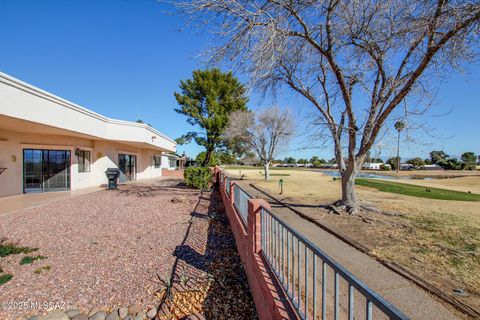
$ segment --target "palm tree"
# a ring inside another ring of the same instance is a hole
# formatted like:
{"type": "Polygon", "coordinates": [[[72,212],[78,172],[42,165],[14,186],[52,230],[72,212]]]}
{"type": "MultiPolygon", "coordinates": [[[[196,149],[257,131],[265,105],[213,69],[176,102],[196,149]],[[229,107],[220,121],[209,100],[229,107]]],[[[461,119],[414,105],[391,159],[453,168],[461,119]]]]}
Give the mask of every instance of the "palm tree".
{"type": "Polygon", "coordinates": [[[397,173],[399,172],[400,164],[400,154],[399,156],[400,150],[400,135],[401,131],[405,128],[405,123],[402,121],[400,120],[395,122],[394,126],[398,133],[397,140],[397,170],[396,168],[397,173]]]}

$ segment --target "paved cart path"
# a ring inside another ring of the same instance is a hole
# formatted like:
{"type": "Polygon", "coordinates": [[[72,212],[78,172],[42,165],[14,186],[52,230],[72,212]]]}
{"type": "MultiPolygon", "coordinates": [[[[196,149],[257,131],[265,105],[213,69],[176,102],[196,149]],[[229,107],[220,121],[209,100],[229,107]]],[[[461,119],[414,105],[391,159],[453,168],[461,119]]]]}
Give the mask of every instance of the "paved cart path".
{"type": "Polygon", "coordinates": [[[271,204],[273,213],[282,219],[316,245],[331,257],[346,268],[372,289],[381,295],[412,319],[425,319],[446,320],[467,318],[451,307],[446,305],[407,279],[391,270],[373,258],[361,252],[325,230],[302,218],[289,209],[280,205],[246,183],[240,182],[241,186],[254,198],[264,198],[271,204]]]}

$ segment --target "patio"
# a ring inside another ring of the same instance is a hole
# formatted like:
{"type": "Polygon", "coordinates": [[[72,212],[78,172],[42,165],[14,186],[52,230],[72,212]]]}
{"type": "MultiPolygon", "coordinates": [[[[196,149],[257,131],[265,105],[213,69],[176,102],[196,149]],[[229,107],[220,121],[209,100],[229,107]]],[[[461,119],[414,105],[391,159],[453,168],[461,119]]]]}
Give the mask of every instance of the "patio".
{"type": "MultiPolygon", "coordinates": [[[[239,288],[244,291],[245,300],[237,314],[245,314],[245,319],[254,317],[254,308],[244,276],[237,276],[243,272],[235,250],[234,240],[224,240],[228,247],[233,245],[233,257],[227,258],[235,266],[227,270],[227,283],[233,283],[223,287],[223,292],[217,292],[222,288],[211,284],[217,282],[210,266],[226,260],[214,252],[224,250],[224,246],[213,246],[212,239],[225,239],[214,235],[219,226],[213,222],[224,220],[223,207],[218,207],[218,195],[187,189],[175,179],[146,183],[140,182],[122,186],[116,191],[103,190],[74,197],[56,199],[38,206],[0,215],[0,237],[23,247],[38,248],[34,253],[9,255],[0,259],[0,266],[4,272],[13,275],[12,279],[1,286],[2,302],[21,301],[40,303],[55,303],[65,310],[77,308],[87,315],[98,306],[107,315],[121,307],[135,306],[141,314],[158,307],[163,301],[164,310],[159,317],[175,319],[194,311],[205,314],[219,307],[212,305],[212,291],[221,296],[238,298],[239,288]],[[204,292],[192,310],[182,306],[182,311],[165,313],[179,304],[169,302],[169,293],[178,296],[183,286],[187,292],[204,292]],[[20,266],[19,261],[26,255],[33,256],[40,255],[47,258],[20,266]]],[[[15,318],[21,315],[37,315],[46,312],[37,307],[33,310],[0,310],[0,318],[15,318]]],[[[215,303],[223,303],[221,299],[215,303]]]]}

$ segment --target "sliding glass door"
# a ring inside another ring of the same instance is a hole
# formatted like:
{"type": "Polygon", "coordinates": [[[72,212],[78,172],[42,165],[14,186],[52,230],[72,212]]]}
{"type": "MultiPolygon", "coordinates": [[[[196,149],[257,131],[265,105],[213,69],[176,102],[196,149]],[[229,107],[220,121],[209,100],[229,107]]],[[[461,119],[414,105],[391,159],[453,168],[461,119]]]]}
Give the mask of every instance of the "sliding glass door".
{"type": "Polygon", "coordinates": [[[36,192],[61,191],[70,190],[70,151],[66,150],[51,150],[29,149],[24,149],[23,155],[24,167],[24,193],[36,192]]]}
{"type": "Polygon", "coordinates": [[[135,180],[136,178],[136,157],[135,155],[125,154],[119,154],[118,157],[118,166],[123,175],[120,176],[120,181],[126,181],[135,180]]]}

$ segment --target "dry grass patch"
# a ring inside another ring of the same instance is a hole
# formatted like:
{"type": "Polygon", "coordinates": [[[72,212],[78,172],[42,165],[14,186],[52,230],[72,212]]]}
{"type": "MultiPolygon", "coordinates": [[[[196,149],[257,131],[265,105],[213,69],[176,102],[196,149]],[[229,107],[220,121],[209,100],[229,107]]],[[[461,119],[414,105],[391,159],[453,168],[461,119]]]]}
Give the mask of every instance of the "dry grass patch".
{"type": "MultiPolygon", "coordinates": [[[[242,170],[242,174],[246,174],[248,181],[266,190],[282,200],[294,205],[298,205],[297,209],[355,240],[370,249],[377,256],[396,263],[442,289],[448,294],[453,295],[453,290],[460,288],[467,292],[469,296],[455,296],[466,303],[480,310],[480,202],[429,199],[379,191],[370,187],[358,186],[357,191],[359,198],[368,205],[377,208],[382,213],[361,210],[357,216],[340,216],[328,213],[317,205],[333,202],[341,197],[339,181],[318,172],[296,171],[284,171],[291,175],[284,178],[284,195],[279,194],[278,178],[272,177],[272,181],[263,181],[259,170],[251,171],[242,170]]],[[[476,185],[480,186],[480,177],[466,177],[444,180],[404,180],[410,183],[460,191],[464,188],[473,189],[476,185]],[[467,187],[461,185],[465,183],[467,187]]],[[[233,174],[239,173],[234,170],[233,174]]]]}

